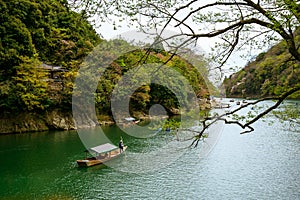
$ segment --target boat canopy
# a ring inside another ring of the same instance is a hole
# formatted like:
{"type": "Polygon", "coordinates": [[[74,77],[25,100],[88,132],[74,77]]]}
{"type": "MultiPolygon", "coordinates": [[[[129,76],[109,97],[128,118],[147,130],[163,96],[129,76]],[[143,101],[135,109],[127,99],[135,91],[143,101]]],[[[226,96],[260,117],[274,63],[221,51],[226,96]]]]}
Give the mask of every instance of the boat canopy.
{"type": "Polygon", "coordinates": [[[129,118],[123,118],[127,121],[135,121],[136,119],[132,117],[127,117],[129,118]]]}
{"type": "Polygon", "coordinates": [[[90,150],[100,154],[100,153],[104,153],[112,151],[116,149],[118,149],[118,147],[112,144],[108,143],[105,144],[104,144],[91,148],[90,149],[90,150]]]}

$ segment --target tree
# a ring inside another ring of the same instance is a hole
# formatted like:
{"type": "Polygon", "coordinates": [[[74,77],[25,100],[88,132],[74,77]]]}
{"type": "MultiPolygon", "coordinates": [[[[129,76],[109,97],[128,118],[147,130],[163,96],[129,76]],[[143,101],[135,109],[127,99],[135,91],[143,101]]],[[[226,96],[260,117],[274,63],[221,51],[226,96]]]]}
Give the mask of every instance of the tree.
{"type": "Polygon", "coordinates": [[[12,0],[10,1],[0,0],[0,102],[0,113],[23,111],[39,112],[39,110],[57,108],[71,108],[73,84],[79,65],[92,49],[102,41],[91,25],[78,13],[69,10],[66,0],[12,0]],[[68,69],[61,81],[62,89],[57,90],[59,83],[53,83],[53,81],[48,79],[48,75],[42,68],[42,63],[54,66],[60,66],[68,69]]]}
{"type": "MultiPolygon", "coordinates": [[[[239,51],[243,49],[251,50],[252,47],[260,48],[267,45],[273,44],[280,39],[285,42],[289,52],[291,60],[300,61],[299,42],[299,37],[296,37],[295,32],[299,29],[300,21],[300,4],[295,0],[279,0],[275,1],[261,0],[254,1],[248,0],[222,0],[202,1],[192,0],[188,1],[180,0],[163,1],[147,0],[132,1],[128,0],[118,0],[108,3],[98,0],[73,0],[74,6],[79,5],[83,9],[85,14],[90,15],[98,14],[102,20],[111,20],[115,24],[117,23],[116,16],[121,20],[130,20],[130,26],[136,24],[145,32],[150,28],[161,28],[156,35],[161,36],[163,32],[170,28],[178,30],[179,34],[166,39],[165,37],[164,41],[178,37],[184,37],[174,50],[181,48],[187,43],[196,42],[204,38],[213,38],[217,39],[211,55],[211,58],[219,64],[218,67],[221,70],[234,51],[239,51]]],[[[198,143],[204,131],[212,124],[220,120],[225,121],[225,123],[234,123],[245,129],[244,133],[253,131],[252,124],[279,106],[284,100],[294,93],[300,91],[300,82],[292,88],[280,94],[276,97],[268,98],[263,98],[251,103],[246,104],[231,112],[219,116],[209,117],[203,120],[203,126],[202,130],[198,131],[198,136],[194,142],[198,143]],[[228,117],[234,115],[240,110],[251,105],[255,105],[262,101],[271,99],[277,101],[274,105],[258,113],[245,123],[238,120],[228,120],[228,117]]]]}
{"type": "Polygon", "coordinates": [[[21,57],[22,62],[16,69],[16,76],[12,77],[10,89],[9,93],[8,98],[3,100],[8,104],[12,104],[8,106],[11,108],[16,108],[13,106],[17,105],[19,106],[18,111],[33,111],[31,110],[40,111],[46,109],[49,105],[50,101],[46,91],[47,91],[47,82],[45,81],[47,77],[47,72],[42,69],[41,64],[36,58],[21,57]]]}

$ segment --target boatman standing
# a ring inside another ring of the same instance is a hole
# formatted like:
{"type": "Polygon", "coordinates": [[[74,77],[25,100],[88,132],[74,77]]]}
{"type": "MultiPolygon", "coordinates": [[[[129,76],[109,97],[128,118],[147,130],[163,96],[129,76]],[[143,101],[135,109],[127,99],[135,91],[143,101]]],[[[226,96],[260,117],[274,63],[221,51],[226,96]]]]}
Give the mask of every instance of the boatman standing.
{"type": "Polygon", "coordinates": [[[123,151],[123,147],[124,147],[122,139],[121,138],[119,143],[120,153],[124,152],[123,151]]]}

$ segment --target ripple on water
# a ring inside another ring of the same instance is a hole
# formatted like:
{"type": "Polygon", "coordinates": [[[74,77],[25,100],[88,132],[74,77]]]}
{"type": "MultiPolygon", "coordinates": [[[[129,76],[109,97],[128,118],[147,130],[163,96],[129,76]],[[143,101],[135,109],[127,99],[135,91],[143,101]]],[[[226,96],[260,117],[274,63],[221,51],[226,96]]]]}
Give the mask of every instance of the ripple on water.
{"type": "MultiPolygon", "coordinates": [[[[240,129],[234,126],[226,126],[223,131],[218,142],[210,153],[200,160],[201,148],[186,149],[183,155],[165,167],[153,171],[142,173],[131,173],[123,172],[104,166],[98,166],[86,169],[79,169],[74,166],[74,160],[81,157],[82,146],[79,139],[71,135],[67,135],[56,143],[51,140],[51,134],[40,135],[37,141],[24,139],[20,136],[18,142],[20,146],[28,144],[37,146],[37,150],[41,150],[42,154],[37,154],[31,149],[22,155],[22,149],[19,155],[11,151],[5,153],[5,157],[1,152],[13,148],[14,142],[6,143],[0,147],[1,160],[6,160],[10,157],[15,157],[9,162],[5,162],[9,167],[0,166],[0,196],[4,199],[26,199],[54,197],[59,197],[67,199],[142,199],[300,199],[300,144],[300,134],[284,130],[280,124],[273,126],[268,126],[263,122],[258,122],[255,126],[255,133],[239,135],[240,129]],[[14,159],[18,159],[19,168],[14,166],[14,159]],[[40,162],[33,166],[31,160],[40,162]]],[[[61,134],[60,131],[52,134],[61,134]]],[[[150,162],[145,159],[145,163],[150,162]]]]}

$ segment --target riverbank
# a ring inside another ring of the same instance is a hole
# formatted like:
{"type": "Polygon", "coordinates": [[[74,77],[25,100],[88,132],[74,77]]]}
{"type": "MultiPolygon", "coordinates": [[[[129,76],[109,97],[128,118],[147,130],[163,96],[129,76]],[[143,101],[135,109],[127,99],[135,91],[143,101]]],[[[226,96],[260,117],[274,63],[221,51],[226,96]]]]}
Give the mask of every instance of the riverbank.
{"type": "MultiPolygon", "coordinates": [[[[38,132],[52,130],[75,130],[78,128],[82,128],[76,125],[74,121],[73,116],[71,111],[64,111],[57,109],[55,109],[50,111],[46,111],[42,113],[38,113],[30,112],[14,114],[15,113],[8,113],[0,115],[0,134],[10,134],[30,132],[38,132]]],[[[81,121],[81,127],[94,127],[100,125],[107,125],[115,123],[109,116],[102,116],[98,121],[90,119],[90,118],[83,114],[81,116],[77,116],[77,120],[81,121]]]]}
{"type": "MultiPolygon", "coordinates": [[[[115,123],[115,122],[112,116],[101,114],[97,116],[97,119],[93,119],[85,114],[83,112],[80,116],[76,116],[76,120],[77,124],[75,124],[72,111],[63,110],[59,109],[54,109],[52,110],[46,111],[38,113],[38,112],[9,113],[5,113],[0,114],[0,134],[10,134],[32,132],[38,132],[52,130],[75,130],[78,128],[83,128],[94,127],[100,125],[111,125],[115,123]]],[[[150,116],[142,112],[133,112],[132,116],[139,120],[149,120],[150,116]]],[[[201,110],[206,110],[211,108],[211,105],[204,101],[205,102],[199,101],[201,110]]],[[[171,115],[179,115],[179,110],[173,109],[171,115]]]]}
{"type": "MultiPolygon", "coordinates": [[[[0,134],[11,134],[31,132],[39,132],[53,130],[75,130],[78,128],[85,128],[94,127],[100,125],[111,125],[115,123],[112,117],[107,115],[101,115],[97,116],[97,120],[93,120],[84,113],[80,116],[76,116],[77,124],[75,124],[72,112],[70,111],[62,111],[56,108],[55,110],[43,112],[44,113],[29,113],[31,112],[14,114],[12,113],[8,113],[0,115],[0,134]]],[[[139,113],[134,116],[141,120],[145,120],[149,119],[149,116],[139,113]]]]}
{"type": "Polygon", "coordinates": [[[48,112],[38,113],[30,113],[30,112],[14,114],[15,113],[10,113],[2,114],[0,118],[0,134],[21,133],[28,132],[32,132],[52,130],[71,130],[76,129],[71,113],[65,112],[56,109],[48,112]]]}

